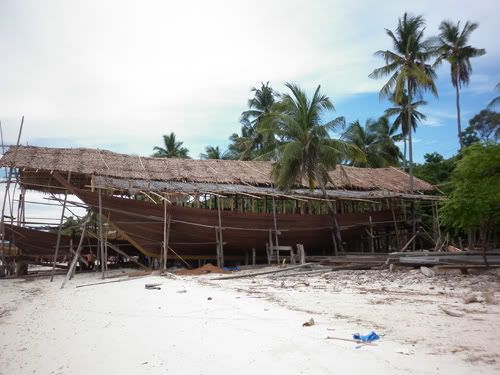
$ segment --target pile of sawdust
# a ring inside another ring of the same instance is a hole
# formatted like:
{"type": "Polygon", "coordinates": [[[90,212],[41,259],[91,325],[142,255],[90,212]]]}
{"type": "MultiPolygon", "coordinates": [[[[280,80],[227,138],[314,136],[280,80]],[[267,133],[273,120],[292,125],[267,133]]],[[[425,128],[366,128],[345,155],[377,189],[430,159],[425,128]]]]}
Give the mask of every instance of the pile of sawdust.
{"type": "Polygon", "coordinates": [[[180,270],[175,273],[178,275],[199,275],[211,273],[217,273],[224,274],[229,272],[221,268],[208,263],[199,268],[188,270],[180,270]]]}

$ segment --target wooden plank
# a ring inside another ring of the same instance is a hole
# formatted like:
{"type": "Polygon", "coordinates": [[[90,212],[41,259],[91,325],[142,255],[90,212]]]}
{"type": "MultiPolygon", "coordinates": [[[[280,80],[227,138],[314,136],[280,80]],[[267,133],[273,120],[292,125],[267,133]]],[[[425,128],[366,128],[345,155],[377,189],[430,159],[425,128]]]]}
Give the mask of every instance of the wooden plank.
{"type": "Polygon", "coordinates": [[[305,267],[310,266],[313,264],[311,263],[306,263],[302,265],[293,266],[270,271],[265,271],[252,273],[248,273],[243,275],[235,275],[210,279],[213,280],[222,280],[235,279],[251,277],[262,275],[272,274],[284,272],[305,267]]]}

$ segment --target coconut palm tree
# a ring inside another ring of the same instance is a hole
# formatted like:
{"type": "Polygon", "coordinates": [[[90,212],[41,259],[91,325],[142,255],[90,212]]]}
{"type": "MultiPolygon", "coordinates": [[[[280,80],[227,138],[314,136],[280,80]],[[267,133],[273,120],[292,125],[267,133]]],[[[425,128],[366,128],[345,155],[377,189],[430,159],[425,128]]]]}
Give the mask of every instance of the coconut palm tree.
{"type": "Polygon", "coordinates": [[[153,157],[168,158],[189,158],[188,153],[188,149],[182,146],[183,142],[177,141],[175,133],[172,132],[168,135],[163,135],[164,147],[157,146],[153,148],[154,152],[153,157]]]}
{"type": "MultiPolygon", "coordinates": [[[[293,186],[305,181],[311,189],[319,187],[327,198],[326,186],[330,179],[328,172],[336,167],[341,160],[362,158],[362,153],[357,147],[340,140],[331,138],[329,132],[339,128],[344,122],[344,118],[338,118],[325,124],[321,123],[324,112],[334,110],[334,106],[328,97],[320,93],[320,86],[318,86],[312,98],[308,98],[305,92],[292,82],[284,85],[290,90],[291,94],[282,95],[281,101],[275,105],[276,114],[270,119],[278,125],[282,143],[279,147],[279,159],[274,163],[272,172],[275,183],[279,189],[287,190],[293,186]]],[[[335,211],[332,203],[328,200],[328,205],[332,217],[336,240],[334,240],[335,252],[343,249],[335,211]]]]}
{"type": "Polygon", "coordinates": [[[205,149],[205,153],[200,153],[200,158],[203,159],[215,159],[224,160],[229,159],[228,154],[227,152],[222,152],[218,145],[214,147],[212,146],[206,146],[205,149]]]}
{"type": "Polygon", "coordinates": [[[261,88],[252,88],[250,91],[254,93],[254,97],[248,101],[248,107],[250,108],[242,113],[240,121],[247,129],[248,141],[244,156],[254,153],[254,157],[265,160],[270,160],[272,152],[276,146],[276,135],[273,128],[269,126],[273,122],[268,122],[268,126],[263,128],[264,120],[272,114],[272,109],[279,95],[269,84],[269,82],[261,83],[261,88]]]}
{"type": "Polygon", "coordinates": [[[418,100],[411,103],[411,109],[408,103],[408,96],[404,92],[401,100],[397,101],[394,96],[390,99],[394,106],[389,108],[385,112],[385,116],[389,117],[396,116],[391,126],[392,132],[396,132],[401,128],[401,132],[393,137],[393,141],[403,141],[404,144],[403,161],[404,166],[406,170],[407,150],[407,140],[410,127],[408,123],[409,116],[411,120],[411,127],[413,131],[416,131],[418,122],[426,120],[426,116],[422,113],[418,111],[418,107],[428,104],[423,100],[418,100]]]}
{"type": "MultiPolygon", "coordinates": [[[[408,103],[412,103],[414,98],[420,96],[423,91],[430,91],[437,97],[437,90],[434,82],[436,75],[432,66],[426,62],[436,53],[431,40],[424,40],[425,21],[422,16],[410,16],[406,13],[400,18],[395,32],[385,29],[393,44],[393,50],[379,50],[375,55],[384,58],[386,65],[375,70],[368,76],[376,79],[391,76],[380,91],[380,97],[394,97],[397,102],[402,101],[405,93],[408,97],[408,103]]],[[[412,129],[408,133],[409,155],[410,192],[414,191],[413,166],[412,129]]],[[[411,123],[412,107],[408,106],[408,123],[411,123]]]]}
{"type": "MultiPolygon", "coordinates": [[[[488,105],[488,109],[492,109],[494,107],[498,105],[500,105],[500,96],[496,96],[488,105]]],[[[500,83],[499,82],[496,86],[496,89],[500,90],[500,83]]]]}
{"type": "Polygon", "coordinates": [[[341,139],[356,146],[365,153],[365,160],[352,160],[348,162],[349,165],[359,167],[370,167],[375,168],[393,166],[397,166],[402,155],[395,143],[396,128],[390,126],[387,117],[382,117],[375,121],[371,119],[367,120],[364,127],[357,121],[352,122],[343,134],[341,139]]]}
{"type": "Polygon", "coordinates": [[[461,30],[459,20],[456,24],[450,21],[443,21],[439,27],[440,32],[439,37],[439,44],[438,46],[439,56],[435,64],[439,64],[444,60],[448,61],[450,65],[451,75],[451,82],[456,91],[456,102],[457,116],[458,138],[461,149],[463,146],[461,135],[462,131],[461,127],[460,104],[460,88],[463,86],[468,86],[470,80],[470,76],[472,72],[471,58],[482,56],[486,53],[485,49],[481,49],[475,48],[467,44],[472,32],[478,28],[478,24],[467,21],[461,30]]]}

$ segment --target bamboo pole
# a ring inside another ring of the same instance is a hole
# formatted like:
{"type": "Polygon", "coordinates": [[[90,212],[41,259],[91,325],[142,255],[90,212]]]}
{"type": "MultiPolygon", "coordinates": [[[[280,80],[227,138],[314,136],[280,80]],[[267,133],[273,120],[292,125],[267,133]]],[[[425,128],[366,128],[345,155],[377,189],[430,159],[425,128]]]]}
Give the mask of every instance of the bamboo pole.
{"type": "MultiPolygon", "coordinates": [[[[0,225],[2,240],[5,240],[5,233],[4,220],[5,208],[7,196],[10,198],[10,185],[14,168],[13,164],[9,169],[5,192],[3,201],[2,210],[0,221],[0,225]]],[[[17,148],[19,145],[23,127],[24,123],[24,116],[22,116],[21,122],[19,130],[16,144],[16,148],[14,154],[14,162],[17,154],[17,148]]],[[[4,151],[3,129],[1,134],[2,142],[2,151],[4,151]]],[[[0,123],[0,130],[2,129],[0,123]]],[[[10,205],[9,203],[9,207],[11,207],[10,205]]],[[[11,216],[12,218],[12,211],[11,216]]],[[[3,258],[3,252],[2,255],[3,258]]]]}
{"type": "Polygon", "coordinates": [[[375,251],[374,242],[373,225],[372,218],[370,214],[369,218],[370,234],[370,247],[371,253],[374,253],[375,251]]]}
{"type": "MultiPolygon", "coordinates": [[[[62,228],[65,215],[66,206],[67,202],[68,190],[65,190],[65,196],[63,202],[62,210],[60,219],[58,232],[56,242],[56,247],[55,249],[53,262],[51,274],[50,282],[54,282],[53,281],[55,270],[55,265],[57,260],[60,244],[62,228]]],[[[68,185],[71,178],[71,172],[68,172],[68,176],[67,179],[68,185]]]]}
{"type": "Polygon", "coordinates": [[[220,266],[218,263],[218,267],[224,267],[223,243],[223,234],[222,229],[221,210],[220,199],[221,198],[217,197],[217,204],[218,216],[218,220],[219,228],[218,226],[219,234],[219,250],[220,266]]]}
{"type": "Polygon", "coordinates": [[[83,224],[82,229],[82,231],[77,249],[75,253],[72,261],[65,278],[60,288],[63,289],[65,285],[72,275],[74,270],[76,267],[76,263],[80,255],[87,226],[88,223],[90,219],[89,219],[83,224]]]}
{"type": "Polygon", "coordinates": [[[101,265],[102,279],[105,279],[105,268],[104,263],[106,262],[104,258],[104,244],[103,233],[102,212],[102,190],[99,186],[98,191],[98,200],[99,208],[98,206],[99,214],[98,222],[99,230],[100,254],[101,256],[101,265]]]}
{"type": "Polygon", "coordinates": [[[396,236],[397,248],[400,249],[401,247],[401,242],[398,228],[394,209],[393,202],[388,200],[388,201],[392,214],[394,226],[396,236]]]}
{"type": "Polygon", "coordinates": [[[167,215],[166,206],[166,201],[165,203],[165,218],[167,222],[166,229],[164,226],[164,253],[163,262],[164,260],[163,268],[165,269],[167,268],[168,252],[169,241],[171,222],[171,216],[167,215]]]}
{"type": "Polygon", "coordinates": [[[280,263],[279,252],[278,230],[277,226],[276,209],[275,199],[273,195],[272,199],[273,207],[273,215],[274,227],[275,241],[275,245],[277,261],[278,265],[280,263]]]}

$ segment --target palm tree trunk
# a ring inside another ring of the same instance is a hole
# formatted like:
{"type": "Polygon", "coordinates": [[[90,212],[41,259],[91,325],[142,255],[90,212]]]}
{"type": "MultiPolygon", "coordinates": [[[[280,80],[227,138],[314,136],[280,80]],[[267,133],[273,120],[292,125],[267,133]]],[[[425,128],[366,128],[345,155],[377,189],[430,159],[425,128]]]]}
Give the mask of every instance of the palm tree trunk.
{"type": "Polygon", "coordinates": [[[460,104],[460,96],[459,91],[458,82],[457,80],[457,85],[455,86],[456,90],[456,100],[457,116],[458,136],[460,148],[461,149],[463,148],[461,124],[460,104]]]}
{"type": "MultiPolygon", "coordinates": [[[[409,181],[410,193],[413,194],[414,190],[413,165],[413,158],[412,137],[412,133],[413,129],[411,125],[411,120],[412,110],[411,105],[408,108],[408,121],[409,131],[408,135],[409,147],[409,181]]],[[[412,236],[414,236],[416,232],[416,228],[415,205],[413,199],[411,202],[412,230],[412,236]]],[[[412,103],[412,97],[411,84],[409,79],[407,83],[408,87],[408,103],[412,103]]],[[[414,239],[412,243],[412,250],[415,251],[416,243],[416,239],[414,239]]]]}
{"type": "Polygon", "coordinates": [[[407,135],[405,135],[404,138],[404,154],[403,165],[405,172],[407,168],[407,135]]]}

